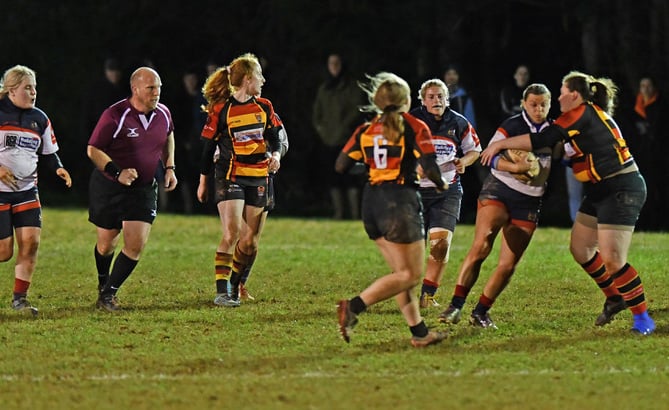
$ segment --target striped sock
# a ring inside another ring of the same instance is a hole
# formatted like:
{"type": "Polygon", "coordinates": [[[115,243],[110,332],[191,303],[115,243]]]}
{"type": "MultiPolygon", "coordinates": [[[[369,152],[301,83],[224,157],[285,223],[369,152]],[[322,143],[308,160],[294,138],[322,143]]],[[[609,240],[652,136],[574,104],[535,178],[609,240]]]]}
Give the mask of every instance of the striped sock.
{"type": "Polygon", "coordinates": [[[645,300],[645,294],[641,279],[635,269],[630,264],[625,264],[621,270],[612,275],[613,280],[631,312],[636,315],[647,311],[647,304],[645,300]]]}
{"type": "Polygon", "coordinates": [[[581,265],[586,272],[597,284],[607,298],[609,297],[616,296],[620,294],[611,276],[606,271],[604,263],[599,252],[596,252],[591,260],[581,265]]]}
{"type": "Polygon", "coordinates": [[[224,293],[227,294],[228,290],[228,281],[231,275],[232,263],[233,255],[228,253],[220,252],[216,252],[215,259],[215,276],[217,293],[220,294],[224,293]]]}

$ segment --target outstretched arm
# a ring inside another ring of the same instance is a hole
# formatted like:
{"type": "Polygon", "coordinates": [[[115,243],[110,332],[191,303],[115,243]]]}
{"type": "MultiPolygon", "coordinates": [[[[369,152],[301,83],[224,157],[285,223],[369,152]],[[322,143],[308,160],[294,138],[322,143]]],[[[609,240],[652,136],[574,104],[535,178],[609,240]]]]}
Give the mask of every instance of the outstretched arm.
{"type": "Polygon", "coordinates": [[[482,152],[480,156],[482,165],[489,166],[493,157],[504,149],[514,148],[528,151],[532,151],[532,145],[529,134],[524,134],[517,136],[508,138],[490,143],[482,152]]]}

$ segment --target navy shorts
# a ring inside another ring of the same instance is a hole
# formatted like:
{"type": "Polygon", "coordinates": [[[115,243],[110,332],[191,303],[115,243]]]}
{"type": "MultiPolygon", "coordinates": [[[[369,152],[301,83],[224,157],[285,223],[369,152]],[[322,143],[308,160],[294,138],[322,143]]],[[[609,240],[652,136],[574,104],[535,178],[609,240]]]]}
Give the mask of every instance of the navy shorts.
{"type": "Polygon", "coordinates": [[[96,169],[92,172],[89,185],[89,221],[98,227],[106,229],[121,229],[123,221],[143,221],[151,224],[155,219],[157,212],[157,183],[155,179],[152,183],[139,186],[124,186],[105,177],[101,172],[96,169]]]}
{"type": "Polygon", "coordinates": [[[605,179],[595,184],[588,183],[584,184],[584,197],[578,212],[595,217],[598,224],[604,224],[630,226],[635,225],[646,199],[647,194],[645,180],[639,172],[635,172],[619,175],[605,179]]]}
{"type": "Polygon", "coordinates": [[[480,204],[484,204],[489,201],[492,201],[503,205],[509,215],[511,221],[526,221],[536,226],[539,221],[539,216],[542,202],[540,197],[530,196],[517,191],[509,187],[490,173],[484,183],[479,195],[478,200],[480,204]]]}
{"type": "Polygon", "coordinates": [[[383,237],[390,242],[406,244],[422,240],[426,237],[423,220],[422,205],[419,195],[415,187],[410,187],[389,183],[373,186],[368,184],[364,186],[362,202],[362,218],[365,230],[369,238],[373,240],[383,237]]]}
{"type": "Polygon", "coordinates": [[[24,227],[36,227],[41,228],[41,206],[37,186],[25,191],[13,192],[0,192],[0,240],[12,236],[13,232],[13,228],[24,227]]]}
{"type": "Polygon", "coordinates": [[[448,190],[441,192],[437,191],[436,188],[419,188],[419,192],[422,200],[425,225],[427,232],[432,228],[443,228],[453,232],[459,219],[463,192],[460,182],[450,185],[448,190]]]}

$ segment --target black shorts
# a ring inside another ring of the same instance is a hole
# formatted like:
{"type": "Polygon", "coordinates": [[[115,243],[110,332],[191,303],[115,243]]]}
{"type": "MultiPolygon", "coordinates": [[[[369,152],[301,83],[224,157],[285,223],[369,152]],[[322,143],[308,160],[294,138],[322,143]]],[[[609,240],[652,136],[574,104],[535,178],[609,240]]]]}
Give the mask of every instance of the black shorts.
{"type": "Polygon", "coordinates": [[[504,206],[509,215],[511,221],[519,221],[530,222],[536,226],[539,221],[539,216],[542,202],[540,197],[530,196],[512,189],[491,174],[490,173],[484,182],[478,198],[479,203],[485,204],[485,202],[492,201],[504,206]]]}
{"type": "Polygon", "coordinates": [[[435,188],[420,188],[419,192],[421,196],[424,212],[424,217],[426,230],[428,231],[432,228],[444,228],[454,233],[456,224],[459,219],[463,192],[461,184],[459,182],[450,185],[448,190],[439,193],[435,188]]]}
{"type": "Polygon", "coordinates": [[[579,212],[595,217],[598,224],[631,226],[635,225],[646,199],[647,194],[645,180],[639,172],[633,172],[604,179],[596,184],[584,183],[584,195],[579,212]]]}
{"type": "Polygon", "coordinates": [[[41,206],[37,186],[25,191],[13,192],[0,192],[0,240],[12,236],[13,232],[13,228],[24,227],[36,227],[41,228],[41,206]]]}
{"type": "Polygon", "coordinates": [[[230,200],[243,200],[246,205],[264,208],[268,205],[268,183],[267,178],[255,178],[252,184],[246,184],[242,182],[234,182],[226,178],[226,175],[222,172],[222,168],[217,164],[215,170],[215,203],[230,200]]]}
{"type": "Polygon", "coordinates": [[[154,178],[153,183],[140,186],[124,186],[115,181],[110,180],[96,169],[92,172],[89,185],[89,221],[100,228],[109,229],[121,229],[123,221],[143,221],[151,224],[155,219],[157,212],[157,183],[154,178]]]}
{"type": "Polygon", "coordinates": [[[268,178],[267,199],[267,204],[264,209],[266,211],[272,211],[275,207],[275,193],[274,182],[275,174],[271,173],[270,173],[268,178]]]}
{"type": "Polygon", "coordinates": [[[373,240],[383,237],[390,242],[406,244],[425,239],[425,233],[421,200],[416,188],[393,184],[387,184],[372,186],[367,184],[363,190],[362,207],[362,218],[365,230],[369,238],[373,240]]]}

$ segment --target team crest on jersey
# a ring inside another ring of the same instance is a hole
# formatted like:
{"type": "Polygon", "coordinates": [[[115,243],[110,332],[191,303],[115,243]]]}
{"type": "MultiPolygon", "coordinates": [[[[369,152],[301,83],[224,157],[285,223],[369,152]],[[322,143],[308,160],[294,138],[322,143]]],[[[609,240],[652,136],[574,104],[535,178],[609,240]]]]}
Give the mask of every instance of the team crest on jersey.
{"type": "Polygon", "coordinates": [[[456,130],[452,128],[448,130],[447,135],[450,138],[455,138],[456,134],[456,130]]]}
{"type": "Polygon", "coordinates": [[[136,130],[139,128],[128,128],[128,132],[127,137],[138,137],[139,135],[136,130]]]}
{"type": "Polygon", "coordinates": [[[36,121],[32,121],[30,124],[30,128],[33,130],[37,131],[39,130],[39,126],[36,121]]]}
{"type": "Polygon", "coordinates": [[[257,113],[256,112],[255,117],[258,123],[261,123],[262,121],[262,115],[259,113],[257,113]]]}

